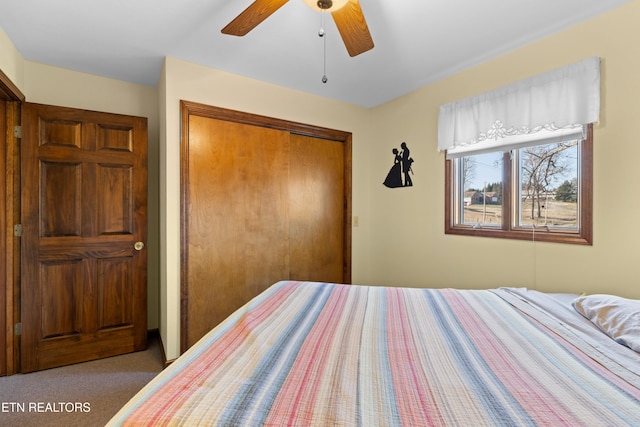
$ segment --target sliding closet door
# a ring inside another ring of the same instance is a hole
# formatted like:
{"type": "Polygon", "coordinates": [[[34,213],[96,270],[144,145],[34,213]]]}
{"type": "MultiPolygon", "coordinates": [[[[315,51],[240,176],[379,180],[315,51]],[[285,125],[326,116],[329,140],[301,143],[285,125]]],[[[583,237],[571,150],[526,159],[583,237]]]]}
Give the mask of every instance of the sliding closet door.
{"type": "Polygon", "coordinates": [[[291,134],[290,138],[289,199],[289,246],[290,260],[289,279],[343,283],[344,241],[344,143],[291,134]]]}
{"type": "Polygon", "coordinates": [[[350,216],[350,155],[350,135],[257,116],[189,103],[183,103],[182,192],[183,197],[182,286],[181,314],[183,351],[236,310],[275,282],[290,279],[349,283],[350,279],[350,234],[347,230],[350,216]],[[308,135],[316,131],[325,137],[302,136],[293,132],[301,130],[308,135]]]}
{"type": "Polygon", "coordinates": [[[288,150],[288,133],[276,130],[200,117],[191,115],[189,126],[190,131],[189,150],[188,261],[188,343],[192,344],[213,327],[254,296],[276,281],[288,277],[288,212],[287,208],[288,150]]]}

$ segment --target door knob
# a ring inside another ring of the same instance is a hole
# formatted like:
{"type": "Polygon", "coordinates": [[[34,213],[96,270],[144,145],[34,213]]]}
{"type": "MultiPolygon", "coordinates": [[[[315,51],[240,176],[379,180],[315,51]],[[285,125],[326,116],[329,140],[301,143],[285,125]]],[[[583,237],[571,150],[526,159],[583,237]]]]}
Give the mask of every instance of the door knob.
{"type": "Polygon", "coordinates": [[[143,249],[145,245],[144,244],[143,242],[139,241],[137,241],[134,245],[134,249],[137,251],[139,251],[143,249]]]}

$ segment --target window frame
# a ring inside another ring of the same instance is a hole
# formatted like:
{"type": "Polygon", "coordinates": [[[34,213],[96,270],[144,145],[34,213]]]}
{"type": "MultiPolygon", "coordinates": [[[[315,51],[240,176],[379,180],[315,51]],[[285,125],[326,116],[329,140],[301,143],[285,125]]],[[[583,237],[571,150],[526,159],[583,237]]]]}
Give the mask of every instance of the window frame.
{"type": "Polygon", "coordinates": [[[453,160],[445,158],[445,234],[522,240],[587,245],[592,245],[593,235],[593,124],[588,124],[586,138],[579,144],[580,166],[579,172],[580,188],[578,211],[579,219],[579,230],[573,231],[554,229],[546,229],[546,227],[522,227],[515,224],[516,203],[518,194],[513,172],[515,159],[507,152],[503,153],[503,171],[502,222],[501,226],[478,226],[462,224],[455,224],[456,206],[455,169],[453,160]]]}

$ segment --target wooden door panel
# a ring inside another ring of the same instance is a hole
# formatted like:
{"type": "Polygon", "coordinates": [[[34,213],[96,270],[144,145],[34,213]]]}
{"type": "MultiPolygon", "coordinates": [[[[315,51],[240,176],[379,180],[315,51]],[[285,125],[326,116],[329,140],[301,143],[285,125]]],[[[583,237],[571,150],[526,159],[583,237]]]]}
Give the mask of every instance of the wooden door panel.
{"type": "Polygon", "coordinates": [[[333,282],[343,282],[344,246],[344,148],[341,142],[331,141],[299,135],[290,135],[291,146],[289,211],[290,223],[289,227],[290,279],[333,282]]]}
{"type": "Polygon", "coordinates": [[[98,188],[106,189],[98,195],[97,205],[99,214],[99,228],[98,233],[101,235],[107,235],[122,234],[129,235],[133,233],[134,220],[133,209],[133,165],[104,165],[102,164],[98,166],[98,177],[97,181],[98,188]]]}
{"type": "Polygon", "coordinates": [[[66,364],[71,364],[129,353],[140,349],[131,342],[131,328],[122,328],[124,329],[110,330],[106,334],[99,331],[95,334],[80,336],[54,338],[42,341],[38,347],[38,363],[41,369],[60,366],[60,360],[64,360],[66,364]]]}
{"type": "Polygon", "coordinates": [[[76,308],[82,305],[84,290],[84,285],[82,263],[79,259],[66,262],[46,262],[40,264],[40,276],[38,296],[42,299],[38,302],[42,306],[41,315],[41,339],[48,339],[81,334],[82,328],[82,312],[76,308]]]}
{"type": "Polygon", "coordinates": [[[188,273],[189,293],[195,297],[189,300],[189,342],[193,343],[234,311],[274,282],[288,275],[286,239],[288,216],[283,200],[287,200],[288,151],[279,144],[288,134],[280,131],[194,116],[190,124],[191,131],[189,161],[189,246],[188,273]]]}
{"type": "Polygon", "coordinates": [[[38,141],[41,146],[51,145],[72,147],[75,148],[82,148],[81,144],[82,138],[81,139],[82,123],[79,121],[59,120],[53,119],[41,118],[39,124],[39,131],[40,135],[38,141]]]}
{"type": "Polygon", "coordinates": [[[41,211],[40,218],[40,234],[45,237],[66,236],[80,236],[82,232],[81,222],[82,216],[81,194],[82,190],[82,172],[80,163],[67,163],[43,161],[40,164],[40,207],[41,211]]]}
{"type": "Polygon", "coordinates": [[[134,266],[132,257],[98,259],[98,280],[97,284],[98,300],[98,329],[103,330],[110,328],[117,328],[125,326],[134,326],[135,299],[131,297],[135,294],[134,278],[132,274],[134,266]]]}
{"type": "Polygon", "coordinates": [[[122,151],[133,152],[134,130],[132,126],[113,125],[101,124],[98,124],[97,141],[97,150],[103,150],[122,151]]]}
{"type": "Polygon", "coordinates": [[[32,191],[23,192],[22,283],[22,371],[26,372],[114,355],[146,348],[146,252],[134,249],[135,242],[146,242],[146,208],[147,186],[146,151],[146,119],[142,118],[25,103],[23,111],[23,187],[32,191]]]}

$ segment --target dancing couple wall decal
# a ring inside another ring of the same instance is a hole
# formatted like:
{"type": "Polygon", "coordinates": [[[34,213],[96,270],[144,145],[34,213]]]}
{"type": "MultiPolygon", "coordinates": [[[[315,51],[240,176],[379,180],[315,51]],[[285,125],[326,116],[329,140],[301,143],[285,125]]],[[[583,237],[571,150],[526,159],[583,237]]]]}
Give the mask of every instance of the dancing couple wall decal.
{"type": "Polygon", "coordinates": [[[383,184],[389,188],[408,187],[413,185],[411,177],[411,174],[413,174],[412,165],[414,161],[410,155],[410,151],[405,142],[401,142],[401,150],[393,148],[392,153],[394,156],[394,163],[389,172],[383,184]]]}

